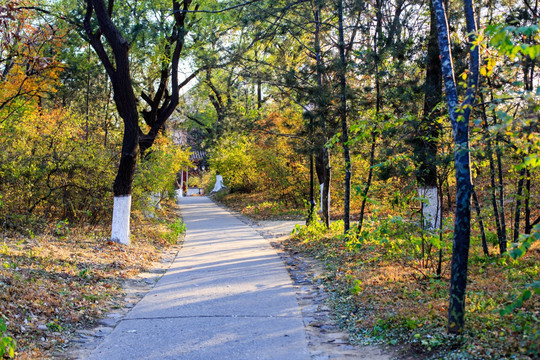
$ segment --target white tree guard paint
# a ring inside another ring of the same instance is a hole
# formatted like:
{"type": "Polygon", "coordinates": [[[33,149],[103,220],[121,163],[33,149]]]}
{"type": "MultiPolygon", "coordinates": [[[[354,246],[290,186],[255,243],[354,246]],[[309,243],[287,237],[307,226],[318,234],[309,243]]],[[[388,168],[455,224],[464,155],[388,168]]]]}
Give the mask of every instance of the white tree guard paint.
{"type": "Polygon", "coordinates": [[[119,243],[123,245],[128,245],[130,242],[130,221],[131,199],[131,194],[126,196],[122,196],[114,197],[113,213],[112,228],[111,240],[115,242],[119,243]]]}
{"type": "Polygon", "coordinates": [[[180,186],[179,190],[180,190],[181,197],[183,197],[183,193],[184,183],[183,178],[184,180],[184,175],[183,177],[184,170],[181,170],[181,175],[180,186]]]}
{"type": "Polygon", "coordinates": [[[175,195],[176,203],[179,204],[180,204],[180,200],[183,196],[183,191],[181,187],[180,189],[176,189],[175,191],[175,195]]]}
{"type": "Polygon", "coordinates": [[[426,228],[439,228],[442,215],[442,210],[440,204],[440,200],[438,195],[438,191],[436,187],[422,187],[418,189],[419,196],[425,200],[422,204],[422,212],[426,228]]]}
{"type": "Polygon", "coordinates": [[[216,182],[214,187],[212,191],[212,192],[216,192],[224,188],[223,179],[221,175],[216,175],[216,182]]]}
{"type": "MultiPolygon", "coordinates": [[[[322,213],[323,209],[323,199],[324,187],[324,183],[320,184],[320,210],[322,213]]],[[[331,198],[330,197],[330,191],[328,194],[328,208],[330,209],[331,198]]]]}

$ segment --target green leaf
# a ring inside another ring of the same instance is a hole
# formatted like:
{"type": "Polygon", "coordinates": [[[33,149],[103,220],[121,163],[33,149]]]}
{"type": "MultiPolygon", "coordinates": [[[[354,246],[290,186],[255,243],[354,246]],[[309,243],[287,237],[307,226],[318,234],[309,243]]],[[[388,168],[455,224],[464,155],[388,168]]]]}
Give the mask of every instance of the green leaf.
{"type": "Polygon", "coordinates": [[[525,301],[531,298],[532,294],[531,290],[528,289],[524,291],[521,296],[521,300],[524,301],[525,301]]]}

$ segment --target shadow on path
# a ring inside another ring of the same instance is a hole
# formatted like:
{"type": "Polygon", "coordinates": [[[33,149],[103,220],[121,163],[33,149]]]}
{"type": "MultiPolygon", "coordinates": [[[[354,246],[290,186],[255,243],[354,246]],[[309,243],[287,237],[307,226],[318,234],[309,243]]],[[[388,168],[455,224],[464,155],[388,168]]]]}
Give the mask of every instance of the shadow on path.
{"type": "Polygon", "coordinates": [[[155,286],[118,324],[98,348],[93,351],[88,359],[206,359],[280,359],[309,359],[303,321],[291,282],[283,263],[268,243],[257,232],[205,197],[185,197],[180,200],[181,211],[187,230],[184,246],[168,271],[155,286]]]}

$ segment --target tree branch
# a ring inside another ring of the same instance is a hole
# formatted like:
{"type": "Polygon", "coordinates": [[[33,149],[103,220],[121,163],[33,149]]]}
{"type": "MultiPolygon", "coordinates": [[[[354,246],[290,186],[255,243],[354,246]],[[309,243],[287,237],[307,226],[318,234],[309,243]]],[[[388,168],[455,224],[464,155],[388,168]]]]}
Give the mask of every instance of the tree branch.
{"type": "Polygon", "coordinates": [[[195,71],[190,75],[183,81],[178,85],[178,89],[180,89],[184,87],[186,85],[198,75],[200,71],[207,69],[207,67],[201,67],[195,71]]]}
{"type": "Polygon", "coordinates": [[[213,132],[212,128],[206,125],[201,121],[194,117],[189,115],[186,115],[186,116],[188,119],[193,121],[202,127],[206,130],[209,135],[213,134],[213,132]]]}
{"type": "Polygon", "coordinates": [[[103,45],[100,39],[100,33],[96,34],[92,31],[91,24],[91,20],[92,14],[94,10],[93,5],[91,0],[87,0],[87,8],[84,20],[84,28],[87,35],[89,39],[89,42],[96,52],[98,56],[102,62],[109,76],[112,78],[115,76],[116,71],[108,55],[105,50],[103,45]]]}
{"type": "MultiPolygon", "coordinates": [[[[189,10],[185,9],[181,10],[180,9],[176,10],[173,11],[176,13],[201,13],[216,14],[232,10],[263,0],[252,0],[244,3],[239,4],[231,6],[230,7],[218,10],[189,10]]],[[[304,1],[309,1],[307,0],[301,0],[304,1]]]]}
{"type": "Polygon", "coordinates": [[[179,99],[178,70],[178,65],[181,52],[183,48],[185,36],[187,32],[185,29],[185,19],[192,0],[182,0],[183,11],[180,10],[180,4],[178,0],[173,0],[173,10],[175,13],[175,25],[171,37],[174,41],[175,45],[171,59],[171,82],[172,94],[163,105],[158,113],[157,118],[147,135],[143,136],[141,140],[146,144],[143,146],[151,145],[165,122],[172,114],[178,105],[179,99]]]}

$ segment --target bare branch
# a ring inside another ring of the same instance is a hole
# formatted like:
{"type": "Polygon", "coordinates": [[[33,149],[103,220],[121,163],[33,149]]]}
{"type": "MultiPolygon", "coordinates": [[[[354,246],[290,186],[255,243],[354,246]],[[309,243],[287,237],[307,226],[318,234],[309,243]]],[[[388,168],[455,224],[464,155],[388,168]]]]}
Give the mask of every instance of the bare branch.
{"type": "Polygon", "coordinates": [[[180,89],[184,87],[185,86],[199,74],[199,72],[206,69],[206,67],[201,67],[195,71],[190,75],[181,83],[178,85],[178,89],[180,89]]]}
{"type": "Polygon", "coordinates": [[[208,134],[212,134],[213,132],[213,130],[208,126],[201,121],[194,117],[189,115],[186,115],[186,116],[188,119],[193,121],[202,127],[206,130],[208,134]]]}

